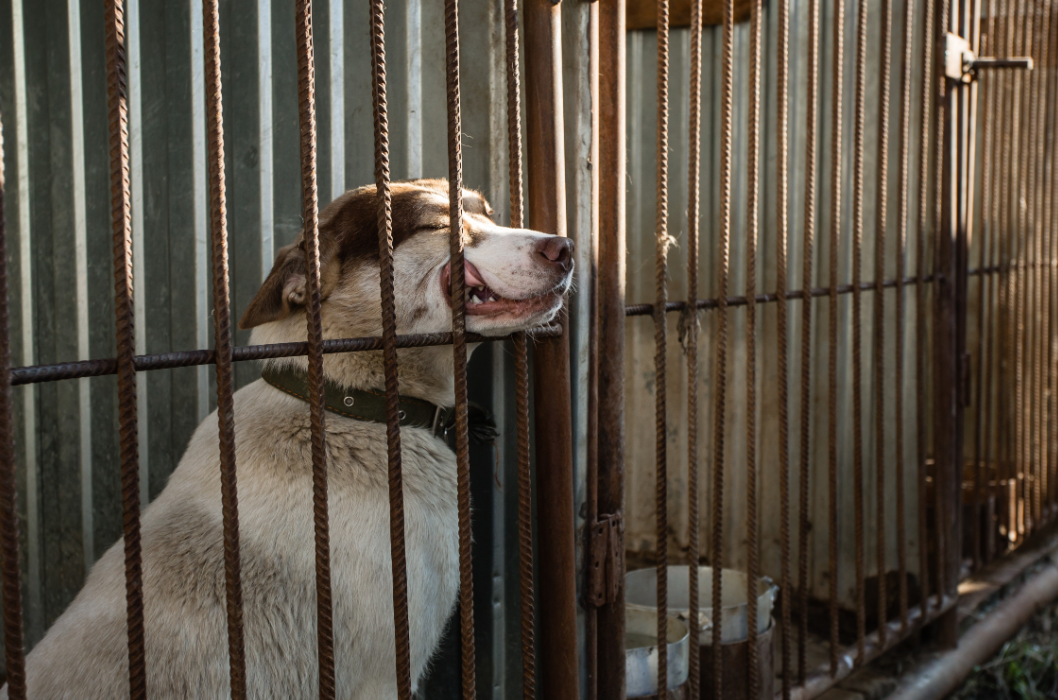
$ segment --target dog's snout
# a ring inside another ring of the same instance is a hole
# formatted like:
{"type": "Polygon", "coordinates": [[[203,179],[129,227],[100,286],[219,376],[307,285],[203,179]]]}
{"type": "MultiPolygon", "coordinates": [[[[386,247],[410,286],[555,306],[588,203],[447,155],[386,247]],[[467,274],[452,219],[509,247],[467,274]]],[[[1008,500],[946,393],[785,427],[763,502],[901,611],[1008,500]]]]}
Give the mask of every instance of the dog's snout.
{"type": "Polygon", "coordinates": [[[543,264],[556,267],[564,271],[572,269],[572,241],[568,238],[560,236],[550,236],[541,240],[537,243],[536,252],[544,259],[543,264]]]}

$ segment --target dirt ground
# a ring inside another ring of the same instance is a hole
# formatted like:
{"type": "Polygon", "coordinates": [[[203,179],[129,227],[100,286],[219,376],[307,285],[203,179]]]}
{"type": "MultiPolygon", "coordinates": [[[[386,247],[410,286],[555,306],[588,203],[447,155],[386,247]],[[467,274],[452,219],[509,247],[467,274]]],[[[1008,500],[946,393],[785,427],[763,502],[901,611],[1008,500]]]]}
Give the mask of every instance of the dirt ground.
{"type": "Polygon", "coordinates": [[[954,700],[1053,700],[1058,698],[1058,604],[1053,604],[1038,613],[1018,634],[1004,645],[996,656],[977,667],[960,690],[951,696],[954,700]]]}

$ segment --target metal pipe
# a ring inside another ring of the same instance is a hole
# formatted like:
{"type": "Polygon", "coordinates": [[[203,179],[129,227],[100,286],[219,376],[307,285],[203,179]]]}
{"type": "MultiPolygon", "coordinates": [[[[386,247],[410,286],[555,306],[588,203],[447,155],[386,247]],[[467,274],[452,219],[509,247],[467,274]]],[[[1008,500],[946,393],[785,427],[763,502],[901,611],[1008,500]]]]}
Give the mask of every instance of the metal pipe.
{"type": "MultiPolygon", "coordinates": [[[[564,330],[561,336],[537,342],[533,355],[538,494],[539,559],[548,563],[539,573],[539,596],[548,604],[542,607],[540,625],[540,697],[558,700],[577,698],[579,672],[577,647],[572,444],[572,427],[570,393],[570,363],[568,331],[564,330]]],[[[526,52],[526,90],[529,191],[529,225],[536,230],[562,236],[566,235],[560,8],[548,0],[527,0],[524,5],[526,52]]]]}
{"type": "Polygon", "coordinates": [[[889,700],[926,700],[945,696],[959,687],[975,665],[989,658],[1041,608],[1058,598],[1058,569],[1052,560],[1014,595],[1003,602],[983,619],[975,624],[960,638],[958,648],[946,653],[930,662],[907,678],[895,692],[889,696],[889,700]]]}
{"type": "MultiPolygon", "coordinates": [[[[598,512],[622,517],[624,512],[624,371],[625,307],[625,117],[625,0],[598,3],[599,30],[598,34],[599,192],[598,345],[607,350],[598,357],[598,512]]],[[[597,609],[597,689],[599,700],[622,700],[625,696],[625,650],[624,585],[622,576],[617,579],[613,601],[597,609]]],[[[623,529],[617,528],[621,541],[614,547],[619,554],[624,552],[623,529]]],[[[622,562],[615,562],[615,568],[623,572],[622,562]]]]}

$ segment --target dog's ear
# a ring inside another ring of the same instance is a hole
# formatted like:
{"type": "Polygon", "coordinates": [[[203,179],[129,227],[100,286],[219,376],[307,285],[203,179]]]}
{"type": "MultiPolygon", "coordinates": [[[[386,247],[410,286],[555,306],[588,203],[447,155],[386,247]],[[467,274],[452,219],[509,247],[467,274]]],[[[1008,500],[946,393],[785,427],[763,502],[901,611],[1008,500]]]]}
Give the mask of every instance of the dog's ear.
{"type": "MultiPolygon", "coordinates": [[[[265,323],[282,319],[305,307],[307,296],[307,270],[303,236],[299,236],[298,240],[279,251],[272,269],[239,322],[239,329],[248,330],[265,323]]],[[[337,284],[337,261],[331,244],[321,236],[320,245],[322,298],[326,298],[337,284]]]]}

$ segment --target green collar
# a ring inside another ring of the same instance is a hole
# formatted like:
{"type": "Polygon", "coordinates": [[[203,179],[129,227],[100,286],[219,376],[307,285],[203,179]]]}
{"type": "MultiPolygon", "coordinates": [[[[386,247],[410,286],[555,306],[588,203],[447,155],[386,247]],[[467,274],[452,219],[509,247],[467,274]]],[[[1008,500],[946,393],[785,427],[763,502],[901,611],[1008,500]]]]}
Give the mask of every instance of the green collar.
{"type": "MultiPolygon", "coordinates": [[[[366,390],[344,388],[332,381],[324,380],[324,404],[327,411],[356,420],[386,424],[386,397],[384,393],[366,390]]],[[[455,441],[455,407],[444,407],[413,397],[399,396],[399,425],[403,427],[415,427],[428,429],[452,448],[455,441]]],[[[288,367],[280,368],[266,367],[261,376],[268,383],[279,390],[308,403],[310,394],[307,373],[288,367]]],[[[487,444],[492,442],[497,434],[495,423],[487,410],[471,402],[468,407],[469,435],[474,444],[487,444]]]]}

